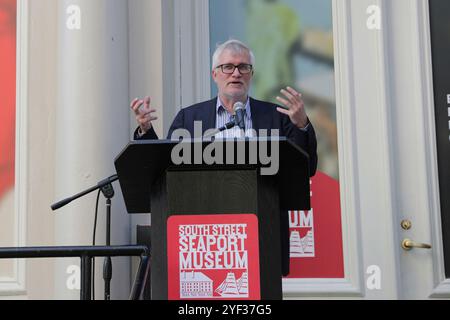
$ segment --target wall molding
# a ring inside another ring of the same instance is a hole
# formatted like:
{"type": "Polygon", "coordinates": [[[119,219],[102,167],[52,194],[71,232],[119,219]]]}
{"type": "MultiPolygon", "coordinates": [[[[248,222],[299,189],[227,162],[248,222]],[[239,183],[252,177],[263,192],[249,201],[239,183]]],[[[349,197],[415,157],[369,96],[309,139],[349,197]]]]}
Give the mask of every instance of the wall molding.
{"type": "MultiPolygon", "coordinates": [[[[28,32],[29,6],[27,0],[17,0],[17,42],[16,65],[17,67],[16,78],[16,150],[15,154],[16,170],[15,176],[14,223],[14,246],[19,247],[25,246],[26,241],[27,221],[26,213],[27,211],[27,187],[28,183],[27,164],[28,154],[27,150],[28,124],[28,32]]],[[[14,260],[14,276],[10,278],[4,277],[0,278],[0,296],[21,296],[26,295],[26,262],[22,259],[18,260],[14,260]]]]}
{"type": "Polygon", "coordinates": [[[210,99],[211,93],[210,82],[211,71],[209,67],[211,62],[209,41],[210,37],[209,24],[209,0],[174,0],[175,46],[175,52],[176,80],[175,84],[178,109],[203,101],[210,99]]]}

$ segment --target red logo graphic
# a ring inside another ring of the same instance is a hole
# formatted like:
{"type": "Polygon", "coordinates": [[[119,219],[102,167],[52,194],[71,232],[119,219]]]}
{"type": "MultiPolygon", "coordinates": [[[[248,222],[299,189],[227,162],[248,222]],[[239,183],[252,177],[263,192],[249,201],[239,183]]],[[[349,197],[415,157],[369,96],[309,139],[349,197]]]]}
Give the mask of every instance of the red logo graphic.
{"type": "Polygon", "coordinates": [[[227,215],[172,216],[168,220],[167,226],[168,230],[168,300],[191,299],[244,299],[259,300],[260,296],[258,220],[256,216],[251,214],[235,214],[227,215]]]}
{"type": "Polygon", "coordinates": [[[314,229],[313,214],[313,210],[309,211],[289,211],[290,223],[290,257],[294,258],[315,257],[314,229]]]}

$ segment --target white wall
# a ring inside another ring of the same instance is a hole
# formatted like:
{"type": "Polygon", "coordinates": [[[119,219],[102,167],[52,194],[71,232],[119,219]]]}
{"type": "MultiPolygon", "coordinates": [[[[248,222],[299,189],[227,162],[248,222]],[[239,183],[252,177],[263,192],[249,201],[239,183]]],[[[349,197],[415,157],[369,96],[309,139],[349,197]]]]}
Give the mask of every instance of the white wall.
{"type": "MultiPolygon", "coordinates": [[[[49,210],[52,203],[90,187],[114,172],[113,159],[126,145],[131,138],[136,125],[134,118],[129,109],[129,101],[136,97],[151,96],[160,118],[154,125],[159,136],[165,135],[178,107],[171,87],[175,77],[173,42],[167,41],[161,47],[163,37],[170,37],[173,31],[173,1],[141,0],[56,1],[51,0],[19,1],[23,12],[18,25],[23,29],[19,38],[21,53],[18,63],[24,68],[20,77],[18,109],[23,116],[18,129],[21,152],[17,161],[21,163],[22,180],[16,188],[21,191],[17,202],[24,211],[16,210],[7,230],[15,230],[8,238],[24,240],[20,242],[9,241],[8,246],[91,245],[95,200],[94,193],[72,203],[56,212],[49,210]],[[81,10],[81,30],[70,30],[66,28],[68,5],[77,5],[81,10]],[[22,228],[12,228],[20,213],[22,228]],[[163,10],[170,18],[163,20],[163,10]],[[163,55],[164,49],[173,54],[163,55]]],[[[8,276],[8,282],[0,283],[1,296],[7,298],[56,299],[79,299],[79,291],[68,290],[66,284],[68,278],[67,269],[70,265],[79,265],[79,259],[29,259],[20,266],[27,272],[11,286],[11,278],[19,267],[11,261],[3,261],[2,276],[8,276]]],[[[112,244],[121,245],[135,243],[135,225],[150,223],[150,215],[129,216],[126,212],[119,186],[116,182],[112,216],[112,244]]],[[[112,299],[127,299],[135,270],[130,268],[130,258],[113,259],[112,299]]],[[[100,200],[97,234],[97,244],[105,244],[104,200],[100,200]]],[[[103,299],[102,258],[96,260],[96,298],[103,299]]]]}

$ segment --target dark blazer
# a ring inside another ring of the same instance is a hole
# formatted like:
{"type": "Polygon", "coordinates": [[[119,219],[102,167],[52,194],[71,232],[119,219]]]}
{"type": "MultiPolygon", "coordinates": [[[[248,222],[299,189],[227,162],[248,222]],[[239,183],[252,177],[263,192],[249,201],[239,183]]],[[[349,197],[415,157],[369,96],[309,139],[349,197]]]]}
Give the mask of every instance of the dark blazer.
{"type": "MultiPolygon", "coordinates": [[[[299,129],[291,122],[288,116],[280,113],[276,110],[277,106],[276,104],[250,99],[251,114],[253,129],[257,132],[261,129],[267,129],[270,136],[270,130],[278,128],[280,136],[285,136],[303,149],[309,156],[309,161],[310,177],[315,174],[317,166],[317,144],[315,132],[311,122],[306,132],[299,129]]],[[[217,97],[212,100],[204,102],[182,109],[175,118],[168,132],[168,139],[170,139],[174,131],[178,129],[185,129],[189,131],[192,137],[194,137],[194,122],[201,121],[203,125],[202,129],[203,133],[210,129],[216,128],[216,113],[217,97]]],[[[287,275],[289,271],[289,221],[287,212],[282,212],[280,219],[281,235],[282,269],[283,275],[287,275]]],[[[135,140],[149,139],[154,140],[158,138],[153,128],[140,138],[135,130],[135,140]]]]}
{"type": "MultiPolygon", "coordinates": [[[[317,166],[317,144],[315,132],[311,122],[306,133],[294,126],[287,115],[279,113],[276,109],[277,105],[252,99],[250,99],[250,103],[253,128],[257,132],[261,129],[265,129],[269,131],[269,136],[271,128],[280,130],[280,136],[284,136],[290,139],[308,153],[310,160],[309,162],[310,176],[315,174],[317,166]]],[[[194,121],[201,121],[203,124],[202,129],[204,134],[207,130],[216,128],[216,109],[217,97],[212,100],[204,102],[182,109],[175,118],[169,130],[167,139],[170,139],[173,132],[177,129],[185,129],[189,131],[192,137],[194,137],[194,121]]],[[[156,140],[158,137],[153,128],[143,136],[139,138],[136,129],[135,136],[135,140],[156,140]]]]}

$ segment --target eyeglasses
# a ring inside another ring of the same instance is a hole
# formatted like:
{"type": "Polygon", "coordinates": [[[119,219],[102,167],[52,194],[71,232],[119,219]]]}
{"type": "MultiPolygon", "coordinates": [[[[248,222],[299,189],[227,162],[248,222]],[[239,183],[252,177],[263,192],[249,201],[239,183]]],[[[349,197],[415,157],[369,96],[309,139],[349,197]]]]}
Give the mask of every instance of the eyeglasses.
{"type": "Polygon", "coordinates": [[[244,75],[247,74],[251,73],[253,70],[253,66],[249,64],[242,64],[238,65],[228,64],[224,64],[219,66],[216,68],[221,68],[222,72],[225,74],[233,74],[236,68],[239,70],[240,74],[244,75]]]}

